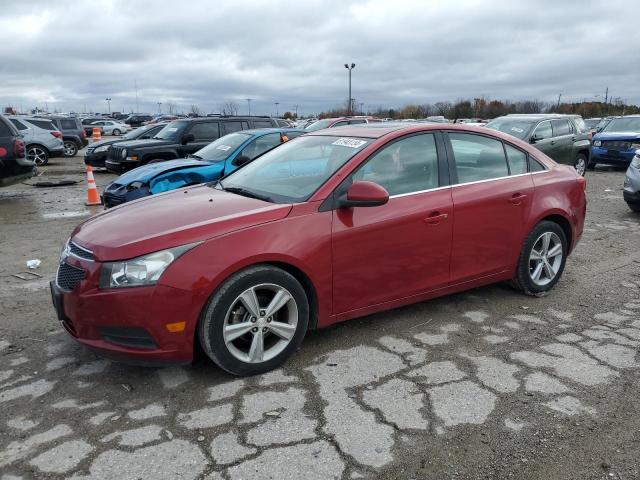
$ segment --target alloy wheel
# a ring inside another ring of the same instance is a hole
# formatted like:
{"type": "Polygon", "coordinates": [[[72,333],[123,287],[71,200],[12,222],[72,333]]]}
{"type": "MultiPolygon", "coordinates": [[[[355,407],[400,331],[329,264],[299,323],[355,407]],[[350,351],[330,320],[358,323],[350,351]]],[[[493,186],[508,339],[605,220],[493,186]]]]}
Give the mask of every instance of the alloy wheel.
{"type": "Polygon", "coordinates": [[[68,157],[74,156],[77,152],[77,148],[75,144],[74,143],[69,141],[64,143],[64,155],[68,157]]]}
{"type": "Polygon", "coordinates": [[[31,161],[38,165],[44,165],[47,161],[48,157],[46,151],[39,147],[29,147],[27,154],[27,158],[31,161]]]}
{"type": "Polygon", "coordinates": [[[561,239],[556,233],[548,231],[541,234],[536,240],[533,245],[529,257],[529,275],[533,283],[539,286],[544,286],[552,282],[558,273],[562,264],[563,256],[563,248],[561,239]]]}
{"type": "Polygon", "coordinates": [[[292,294],[282,286],[270,283],[253,286],[246,290],[234,300],[225,317],[223,328],[223,339],[229,351],[236,359],[246,363],[259,363],[271,360],[283,351],[289,344],[296,333],[298,322],[298,306],[292,294]]]}

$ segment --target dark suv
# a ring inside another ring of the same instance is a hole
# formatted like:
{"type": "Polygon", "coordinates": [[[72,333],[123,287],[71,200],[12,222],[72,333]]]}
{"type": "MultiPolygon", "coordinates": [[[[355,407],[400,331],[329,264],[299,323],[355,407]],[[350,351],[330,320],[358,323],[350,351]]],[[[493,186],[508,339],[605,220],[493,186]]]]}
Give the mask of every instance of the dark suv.
{"type": "Polygon", "coordinates": [[[105,163],[110,149],[114,144],[134,140],[138,140],[151,139],[165,127],[167,123],[149,125],[134,129],[121,138],[117,137],[91,144],[85,151],[84,163],[93,167],[105,167],[105,163]]]}
{"type": "Polygon", "coordinates": [[[589,131],[582,117],[578,115],[540,114],[513,114],[494,119],[488,123],[486,127],[504,132],[532,144],[541,151],[558,163],[572,165],[580,175],[584,175],[589,164],[590,150],[591,145],[588,137],[589,131]]]}
{"type": "Polygon", "coordinates": [[[34,163],[26,158],[25,150],[25,146],[20,134],[16,128],[7,118],[0,114],[0,186],[5,186],[17,183],[32,176],[35,172],[36,167],[34,163]]]}
{"type": "Polygon", "coordinates": [[[125,119],[124,122],[125,123],[133,127],[137,127],[142,125],[145,122],[152,120],[154,118],[150,115],[144,114],[132,114],[125,119]]]}
{"type": "Polygon", "coordinates": [[[153,161],[161,161],[182,158],[197,151],[222,136],[238,131],[256,128],[269,128],[278,126],[277,120],[269,117],[246,117],[219,116],[176,120],[170,123],[151,139],[147,140],[136,140],[114,144],[109,151],[105,165],[108,170],[118,173],[124,172],[153,161]]]}
{"type": "Polygon", "coordinates": [[[64,144],[64,157],[72,157],[76,155],[78,151],[89,144],[82,122],[79,118],[71,117],[60,117],[48,116],[47,119],[49,120],[62,132],[64,144]]]}

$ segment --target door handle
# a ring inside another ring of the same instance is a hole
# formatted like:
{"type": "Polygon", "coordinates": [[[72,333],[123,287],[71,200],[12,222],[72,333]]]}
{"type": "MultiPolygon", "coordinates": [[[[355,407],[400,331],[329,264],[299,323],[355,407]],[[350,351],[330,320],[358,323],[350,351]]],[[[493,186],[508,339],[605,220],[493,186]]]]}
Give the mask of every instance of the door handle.
{"type": "Polygon", "coordinates": [[[526,195],[518,193],[515,193],[509,200],[509,202],[515,205],[520,205],[522,202],[526,197],[526,195]]]}
{"type": "Polygon", "coordinates": [[[441,213],[436,211],[429,215],[425,220],[426,223],[430,225],[437,225],[442,221],[446,220],[448,218],[448,214],[446,213],[441,214],[441,213]]]}
{"type": "Polygon", "coordinates": [[[550,141],[551,146],[552,145],[555,145],[556,141],[554,140],[550,141]]]}

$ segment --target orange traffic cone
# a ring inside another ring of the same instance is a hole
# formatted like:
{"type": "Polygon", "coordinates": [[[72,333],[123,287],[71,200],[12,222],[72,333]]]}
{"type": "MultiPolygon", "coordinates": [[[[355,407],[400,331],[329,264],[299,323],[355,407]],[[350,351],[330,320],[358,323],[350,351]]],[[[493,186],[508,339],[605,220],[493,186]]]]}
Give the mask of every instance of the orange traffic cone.
{"type": "Polygon", "coordinates": [[[101,140],[101,129],[98,127],[93,127],[92,132],[92,139],[95,143],[96,142],[101,140]]]}
{"type": "Polygon", "coordinates": [[[87,200],[85,203],[87,206],[100,205],[102,204],[96,185],[95,180],[93,174],[92,166],[88,165],[86,166],[87,180],[88,185],[87,190],[87,200]]]}

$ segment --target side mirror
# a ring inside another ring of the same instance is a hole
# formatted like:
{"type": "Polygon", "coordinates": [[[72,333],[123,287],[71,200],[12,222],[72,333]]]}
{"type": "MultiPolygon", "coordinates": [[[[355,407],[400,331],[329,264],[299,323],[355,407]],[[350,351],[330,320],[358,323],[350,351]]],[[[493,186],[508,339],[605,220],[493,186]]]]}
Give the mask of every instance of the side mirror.
{"type": "Polygon", "coordinates": [[[541,138],[535,135],[533,135],[530,140],[530,143],[533,144],[534,144],[540,140],[541,138]]]}
{"type": "Polygon", "coordinates": [[[371,207],[383,205],[387,203],[389,199],[389,194],[383,187],[373,182],[365,181],[355,181],[350,186],[345,194],[338,199],[338,207],[342,208],[361,207],[371,207]]]}
{"type": "Polygon", "coordinates": [[[193,134],[190,133],[185,135],[182,138],[182,144],[185,145],[191,142],[195,142],[195,138],[193,134]]]}
{"type": "Polygon", "coordinates": [[[251,159],[247,156],[243,155],[239,155],[231,162],[233,166],[239,167],[251,161],[251,159]]]}

